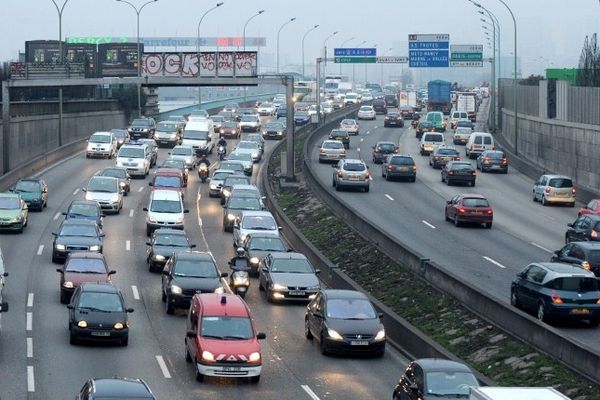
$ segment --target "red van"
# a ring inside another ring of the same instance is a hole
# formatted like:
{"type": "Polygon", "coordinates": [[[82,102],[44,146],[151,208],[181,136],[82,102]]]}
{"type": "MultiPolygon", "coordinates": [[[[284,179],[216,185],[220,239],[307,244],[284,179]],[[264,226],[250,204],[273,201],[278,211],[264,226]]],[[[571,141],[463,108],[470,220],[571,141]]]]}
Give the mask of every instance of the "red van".
{"type": "Polygon", "coordinates": [[[208,293],[193,295],[187,319],[187,331],[185,339],[185,347],[186,361],[194,363],[196,380],[202,382],[205,376],[228,377],[245,377],[250,378],[252,382],[258,382],[260,378],[262,363],[260,339],[265,339],[266,335],[257,331],[248,306],[241,297],[231,294],[223,294],[208,293]]]}

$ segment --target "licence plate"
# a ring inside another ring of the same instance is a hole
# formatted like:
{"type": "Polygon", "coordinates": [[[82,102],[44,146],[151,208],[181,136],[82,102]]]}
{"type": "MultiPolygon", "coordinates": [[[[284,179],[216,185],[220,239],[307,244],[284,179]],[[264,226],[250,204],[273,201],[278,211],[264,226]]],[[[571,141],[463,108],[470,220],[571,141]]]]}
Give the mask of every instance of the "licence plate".
{"type": "Polygon", "coordinates": [[[558,191],[557,196],[564,197],[568,194],[565,192],[559,192],[558,191]]]}
{"type": "Polygon", "coordinates": [[[408,167],[398,167],[397,170],[400,171],[408,171],[408,167]]]}
{"type": "Polygon", "coordinates": [[[571,310],[571,314],[575,314],[579,315],[588,314],[590,313],[590,310],[585,308],[576,308],[571,310]]]}
{"type": "Polygon", "coordinates": [[[352,340],[354,341],[350,341],[350,345],[353,346],[365,346],[369,345],[369,341],[363,340],[352,340]]]}
{"type": "Polygon", "coordinates": [[[294,296],[302,296],[306,295],[306,292],[304,291],[300,291],[296,290],[294,291],[289,291],[289,295],[294,296]]]}
{"type": "Polygon", "coordinates": [[[449,157],[445,157],[444,156],[443,161],[449,161],[452,159],[449,157]]]}
{"type": "Polygon", "coordinates": [[[0,220],[0,225],[9,225],[10,223],[11,222],[1,221],[0,220]]]}
{"type": "Polygon", "coordinates": [[[500,169],[500,166],[498,165],[493,165],[492,164],[491,169],[500,169]]]}
{"type": "Polygon", "coordinates": [[[110,332],[107,332],[99,331],[97,332],[91,332],[91,335],[94,336],[102,337],[106,337],[110,336],[110,332]]]}
{"type": "Polygon", "coordinates": [[[357,176],[350,176],[350,180],[359,180],[359,177],[357,176]]]}
{"type": "Polygon", "coordinates": [[[223,367],[223,371],[230,372],[236,372],[241,371],[241,367],[229,367],[225,366],[227,367],[223,367]]]}

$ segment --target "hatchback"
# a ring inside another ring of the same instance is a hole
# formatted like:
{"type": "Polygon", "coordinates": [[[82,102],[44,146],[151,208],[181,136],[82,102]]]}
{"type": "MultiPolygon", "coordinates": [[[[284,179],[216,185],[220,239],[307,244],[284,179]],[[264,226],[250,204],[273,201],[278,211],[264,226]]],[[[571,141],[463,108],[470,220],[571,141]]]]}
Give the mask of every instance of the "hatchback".
{"type": "Polygon", "coordinates": [[[372,159],[374,164],[381,164],[390,154],[399,153],[399,148],[394,142],[382,141],[378,141],[373,148],[372,159]]]}
{"type": "Polygon", "coordinates": [[[234,185],[250,185],[251,183],[250,177],[243,175],[228,175],[223,182],[220,195],[221,195],[221,202],[220,200],[221,206],[225,204],[227,199],[231,196],[232,190],[234,185]]]}
{"type": "Polygon", "coordinates": [[[593,199],[587,204],[578,211],[578,216],[585,215],[600,215],[600,199],[593,199]]]}
{"type": "Polygon", "coordinates": [[[48,198],[48,187],[45,181],[42,179],[29,178],[31,179],[20,179],[10,190],[11,192],[20,194],[22,199],[24,200],[30,210],[35,209],[41,211],[47,206],[48,198]]]}
{"type": "Polygon", "coordinates": [[[78,286],[85,282],[100,283],[108,283],[111,279],[111,275],[115,274],[116,270],[110,270],[103,255],[98,253],[88,252],[75,252],[69,254],[62,268],[58,268],[55,270],[61,274],[59,285],[60,289],[60,301],[63,305],[69,302],[73,293],[78,286]]]}
{"type": "Polygon", "coordinates": [[[146,242],[147,247],[147,254],[146,261],[150,272],[162,269],[169,258],[176,253],[191,252],[196,246],[195,244],[191,244],[186,234],[183,230],[165,228],[161,228],[154,231],[150,240],[146,242]]]}
{"type": "Polygon", "coordinates": [[[361,106],[357,113],[357,119],[362,119],[367,120],[367,119],[371,120],[375,120],[376,118],[376,113],[373,107],[374,106],[361,106]]]}
{"type": "Polygon", "coordinates": [[[82,189],[85,193],[85,200],[90,200],[97,201],[102,209],[107,212],[120,213],[123,206],[123,195],[126,191],[120,187],[118,178],[106,176],[93,176],[89,181],[87,187],[82,189]]]}
{"type": "Polygon", "coordinates": [[[586,270],[591,270],[596,276],[600,276],[600,243],[592,242],[572,242],[567,244],[559,250],[556,250],[550,261],[568,263],[575,265],[577,265],[586,270]]]}
{"type": "Polygon", "coordinates": [[[563,175],[543,175],[534,183],[533,192],[533,202],[540,201],[545,206],[553,203],[566,204],[573,208],[575,204],[575,195],[576,191],[571,178],[563,175]]]}
{"type": "Polygon", "coordinates": [[[444,165],[441,171],[441,181],[446,182],[449,187],[451,184],[460,183],[465,183],[471,186],[475,186],[476,176],[476,171],[474,167],[469,162],[457,161],[450,161],[444,165]]]}
{"type": "Polygon", "coordinates": [[[422,137],[425,132],[433,132],[435,128],[435,126],[432,122],[428,121],[420,121],[417,126],[415,130],[415,137],[419,139],[422,137]]]}
{"type": "Polygon", "coordinates": [[[28,222],[29,211],[26,203],[18,193],[0,193],[0,230],[15,230],[19,233],[23,233],[23,228],[27,226],[28,222]]]}
{"type": "Polygon", "coordinates": [[[457,150],[453,147],[442,146],[438,146],[430,153],[429,160],[429,165],[436,169],[442,168],[447,162],[454,161],[460,161],[461,158],[457,150]]]}
{"type": "Polygon", "coordinates": [[[567,224],[568,228],[565,234],[565,243],[576,241],[600,241],[599,232],[600,234],[600,216],[594,215],[581,215],[572,223],[567,224]]]}
{"type": "Polygon", "coordinates": [[[223,229],[227,232],[232,232],[234,223],[234,221],[240,217],[243,212],[248,211],[260,211],[264,209],[261,199],[252,193],[236,193],[227,197],[227,201],[223,204],[223,229]]]}
{"type": "Polygon", "coordinates": [[[334,161],[338,161],[346,157],[346,150],[344,145],[341,141],[337,140],[325,140],[322,144],[319,151],[319,163],[334,161]]]}
{"type": "Polygon", "coordinates": [[[192,146],[184,145],[175,145],[169,154],[171,159],[178,159],[184,161],[187,169],[190,170],[194,169],[197,163],[197,159],[196,154],[192,146]]]}
{"type": "Polygon", "coordinates": [[[465,145],[469,140],[470,136],[472,133],[472,129],[467,127],[457,127],[454,132],[453,137],[453,143],[456,145],[465,145]]]}
{"type": "Polygon", "coordinates": [[[97,176],[105,176],[117,178],[119,181],[119,185],[120,189],[124,191],[124,195],[127,195],[130,191],[131,182],[131,178],[126,168],[122,167],[105,167],[97,176]]]}
{"type": "Polygon", "coordinates": [[[505,174],[508,173],[508,159],[506,155],[503,151],[495,150],[485,150],[477,159],[477,168],[483,172],[499,171],[505,174]]]}
{"type": "Polygon", "coordinates": [[[414,159],[409,154],[388,155],[382,166],[382,176],[388,181],[394,178],[407,178],[411,182],[415,182],[417,168],[414,159]]]}
{"type": "Polygon", "coordinates": [[[321,271],[314,268],[305,256],[301,253],[289,252],[275,252],[265,256],[259,269],[259,289],[266,292],[267,301],[294,300],[298,300],[303,301],[312,300],[320,289],[320,284],[317,275],[321,271]]]}
{"type": "Polygon", "coordinates": [[[400,113],[393,111],[395,112],[388,112],[388,113],[384,119],[384,127],[392,127],[390,126],[399,127],[404,127],[404,120],[400,113]]]}
{"type": "Polygon", "coordinates": [[[370,186],[370,174],[367,166],[364,161],[357,159],[344,159],[346,160],[341,160],[335,165],[332,180],[332,186],[338,191],[339,191],[345,188],[357,188],[361,189],[365,192],[369,192],[370,186]]]}
{"type": "MultiPolygon", "coordinates": [[[[220,168],[215,170],[212,175],[210,179],[209,190],[209,197],[220,197],[223,183],[227,177],[234,174],[239,173],[231,169],[224,169],[220,168]]],[[[241,174],[244,173],[242,168],[241,174]]]]}
{"type": "Polygon", "coordinates": [[[80,219],[67,219],[62,222],[57,232],[51,233],[55,237],[53,243],[52,262],[64,262],[70,252],[76,252],[85,251],[102,253],[103,249],[103,239],[105,235],[100,229],[95,221],[80,219]]]}
{"type": "Polygon", "coordinates": [[[272,214],[267,211],[245,211],[234,221],[233,230],[233,243],[234,247],[241,247],[244,240],[245,240],[246,236],[255,233],[269,233],[278,236],[280,228],[277,224],[272,214]]]}
{"type": "Polygon", "coordinates": [[[493,220],[493,211],[488,201],[484,196],[476,194],[459,194],[446,202],[445,211],[445,219],[448,221],[453,221],[456,226],[458,226],[463,223],[469,223],[484,224],[486,228],[491,228],[493,220]]]}
{"type": "Polygon", "coordinates": [[[349,134],[356,135],[360,134],[359,133],[359,124],[353,119],[345,119],[340,122],[340,129],[346,130],[349,134]]]}
{"type": "Polygon", "coordinates": [[[94,221],[102,229],[104,215],[99,205],[96,201],[86,200],[73,200],[70,204],[66,212],[61,213],[65,216],[65,220],[76,219],[81,219],[94,221]]]}
{"type": "Polygon", "coordinates": [[[350,145],[350,138],[349,134],[346,130],[340,129],[333,129],[330,133],[328,137],[328,140],[337,140],[341,141],[346,149],[349,149],[350,145]]]}

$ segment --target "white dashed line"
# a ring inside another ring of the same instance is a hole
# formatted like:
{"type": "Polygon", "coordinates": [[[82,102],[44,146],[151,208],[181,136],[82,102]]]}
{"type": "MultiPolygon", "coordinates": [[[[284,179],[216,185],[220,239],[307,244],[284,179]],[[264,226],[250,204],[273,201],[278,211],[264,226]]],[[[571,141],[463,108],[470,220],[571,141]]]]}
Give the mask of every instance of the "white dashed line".
{"type": "Polygon", "coordinates": [[[360,138],[360,142],[363,142],[364,140],[364,138],[360,138]]]}
{"type": "Polygon", "coordinates": [[[43,249],[44,249],[44,245],[40,245],[38,248],[37,255],[42,255],[43,249]]]}
{"type": "Polygon", "coordinates": [[[28,392],[35,392],[35,388],[34,371],[34,367],[32,366],[27,366],[27,388],[28,392]]]}
{"type": "Polygon", "coordinates": [[[34,295],[34,293],[28,293],[27,306],[29,308],[33,307],[34,295]]]}
{"type": "Polygon", "coordinates": [[[530,244],[548,253],[552,254],[553,252],[550,250],[534,242],[530,242],[530,244]]]}
{"type": "Polygon", "coordinates": [[[126,251],[130,251],[131,249],[131,244],[130,240],[126,240],[125,246],[126,250],[126,251]]]}
{"type": "Polygon", "coordinates": [[[367,135],[370,134],[370,131],[367,131],[366,133],[367,135]]]}
{"type": "Polygon", "coordinates": [[[132,285],[131,288],[132,288],[133,296],[135,300],[139,300],[140,298],[138,288],[134,285],[132,285]]]}
{"type": "Polygon", "coordinates": [[[162,356],[158,355],[157,354],[156,359],[162,372],[164,377],[168,379],[172,378],[171,377],[171,375],[164,360],[162,356]]]}
{"type": "Polygon", "coordinates": [[[131,209],[129,213],[129,217],[133,217],[134,215],[134,209],[131,209]]]}
{"type": "Polygon", "coordinates": [[[56,220],[61,216],[61,213],[56,213],[54,217],[53,216],[53,220],[57,221],[56,220]]]}
{"type": "Polygon", "coordinates": [[[74,190],[73,195],[74,196],[78,194],[80,190],[79,188],[78,188],[74,190]]]}
{"type": "Polygon", "coordinates": [[[484,259],[497,266],[503,269],[506,269],[506,267],[498,262],[489,257],[485,256],[483,256],[484,259]]]}
{"type": "Polygon", "coordinates": [[[394,198],[387,194],[384,195],[389,199],[389,200],[394,201],[394,198]]]}
{"type": "Polygon", "coordinates": [[[26,337],[26,350],[27,358],[33,358],[33,339],[28,337],[27,339],[26,337]]]}
{"type": "Polygon", "coordinates": [[[144,189],[144,187],[140,187],[138,190],[138,192],[142,192],[144,189]]]}
{"type": "Polygon", "coordinates": [[[308,395],[312,400],[320,400],[320,399],[312,390],[308,385],[301,385],[301,387],[308,395]]]}
{"type": "Polygon", "coordinates": [[[360,152],[360,148],[357,148],[357,151],[360,152]]]}
{"type": "Polygon", "coordinates": [[[27,312],[26,315],[26,329],[27,331],[31,331],[32,329],[32,312],[27,312]]]}
{"type": "Polygon", "coordinates": [[[433,229],[436,229],[436,227],[430,223],[424,220],[422,220],[422,223],[429,227],[433,229]]]}
{"type": "Polygon", "coordinates": [[[379,126],[374,126],[374,129],[377,129],[378,127],[379,126]]]}

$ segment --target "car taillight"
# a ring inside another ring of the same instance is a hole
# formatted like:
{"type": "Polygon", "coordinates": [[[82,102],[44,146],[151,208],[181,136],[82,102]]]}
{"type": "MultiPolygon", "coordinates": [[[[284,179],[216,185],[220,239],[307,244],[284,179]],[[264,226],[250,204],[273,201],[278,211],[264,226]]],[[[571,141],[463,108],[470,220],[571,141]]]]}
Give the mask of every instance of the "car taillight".
{"type": "Polygon", "coordinates": [[[454,175],[454,171],[450,171],[449,170],[448,175],[454,175]]]}
{"type": "Polygon", "coordinates": [[[585,261],[583,261],[581,265],[582,265],[582,268],[586,270],[590,270],[591,268],[591,266],[589,262],[585,261]]]}
{"type": "Polygon", "coordinates": [[[459,211],[459,213],[465,213],[466,210],[463,208],[461,208],[457,211],[459,211]]]}
{"type": "Polygon", "coordinates": [[[415,172],[416,172],[417,168],[414,164],[412,167],[412,171],[415,172]]]}
{"type": "Polygon", "coordinates": [[[492,209],[488,209],[487,212],[487,214],[491,215],[492,213],[493,215],[493,210],[492,209]]]}
{"type": "Polygon", "coordinates": [[[550,187],[546,187],[545,191],[546,193],[550,193],[551,192],[551,188],[550,187]]]}
{"type": "Polygon", "coordinates": [[[598,299],[596,303],[599,304],[600,304],[600,299],[598,299]]]}
{"type": "Polygon", "coordinates": [[[399,147],[395,147],[394,152],[395,153],[399,153],[399,147]]]}
{"type": "Polygon", "coordinates": [[[434,156],[435,161],[436,160],[439,160],[441,158],[438,156],[434,156]]]}
{"type": "Polygon", "coordinates": [[[597,238],[598,236],[598,232],[596,230],[592,230],[590,234],[591,237],[593,238],[597,238]]]}
{"type": "Polygon", "coordinates": [[[508,163],[506,158],[503,158],[502,160],[502,164],[506,165],[508,163]]]}
{"type": "Polygon", "coordinates": [[[556,304],[563,304],[563,300],[557,295],[556,294],[552,294],[551,297],[553,303],[556,304]]]}
{"type": "Polygon", "coordinates": [[[574,188],[572,188],[572,194],[575,195],[576,191],[576,189],[574,188]]]}
{"type": "Polygon", "coordinates": [[[392,165],[388,165],[387,168],[388,171],[392,171],[393,168],[392,165]]]}
{"type": "Polygon", "coordinates": [[[472,171],[472,175],[475,176],[476,176],[476,171],[472,171]]]}
{"type": "Polygon", "coordinates": [[[380,152],[380,148],[378,147],[377,148],[376,147],[374,151],[376,152],[374,153],[379,153],[380,152]]]}

